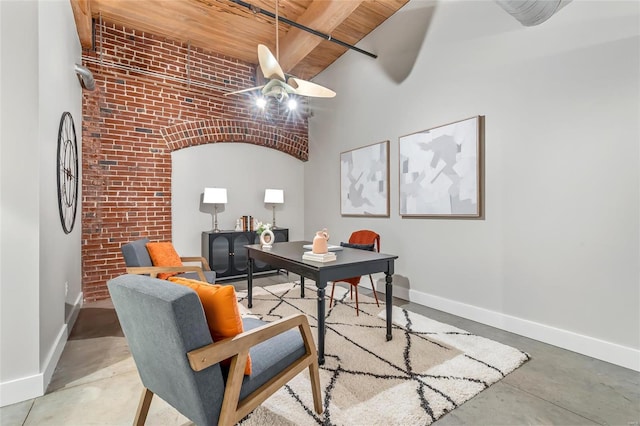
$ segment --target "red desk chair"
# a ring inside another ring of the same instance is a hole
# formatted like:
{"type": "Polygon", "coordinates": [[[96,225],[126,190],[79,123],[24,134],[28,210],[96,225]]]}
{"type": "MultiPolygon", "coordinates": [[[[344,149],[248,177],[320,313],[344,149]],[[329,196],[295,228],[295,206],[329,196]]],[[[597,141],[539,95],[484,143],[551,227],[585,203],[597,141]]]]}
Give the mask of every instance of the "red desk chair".
{"type": "MultiPolygon", "coordinates": [[[[370,230],[360,230],[352,233],[349,239],[349,244],[373,245],[372,251],[380,252],[380,235],[370,230]]],[[[351,293],[350,297],[353,298],[353,290],[355,287],[356,295],[356,312],[359,317],[358,295],[358,291],[357,287],[360,281],[361,276],[338,280],[333,282],[330,301],[330,307],[332,306],[335,287],[335,282],[345,282],[350,284],[351,293]]],[[[369,275],[370,282],[377,305],[379,306],[379,303],[371,275],[369,275]]]]}

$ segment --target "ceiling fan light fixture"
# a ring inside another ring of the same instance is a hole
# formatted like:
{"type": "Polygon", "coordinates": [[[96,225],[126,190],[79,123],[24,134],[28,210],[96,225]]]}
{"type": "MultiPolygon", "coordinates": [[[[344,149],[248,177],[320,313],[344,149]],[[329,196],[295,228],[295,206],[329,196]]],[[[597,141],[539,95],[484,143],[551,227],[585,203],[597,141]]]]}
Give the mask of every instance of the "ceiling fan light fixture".
{"type": "Polygon", "coordinates": [[[287,103],[287,106],[290,111],[293,111],[297,109],[298,103],[297,105],[297,100],[293,98],[290,98],[287,103]]]}
{"type": "Polygon", "coordinates": [[[275,56],[271,52],[265,45],[258,44],[258,59],[262,75],[269,80],[266,84],[260,86],[234,91],[224,95],[239,94],[256,90],[260,90],[263,97],[268,98],[268,97],[275,98],[279,103],[283,103],[288,100],[291,95],[310,97],[331,98],[336,96],[335,92],[318,84],[308,81],[293,77],[287,79],[275,56]]]}
{"type": "Polygon", "coordinates": [[[263,109],[265,108],[267,104],[267,100],[263,97],[257,97],[256,100],[256,106],[261,109],[263,109]]]}

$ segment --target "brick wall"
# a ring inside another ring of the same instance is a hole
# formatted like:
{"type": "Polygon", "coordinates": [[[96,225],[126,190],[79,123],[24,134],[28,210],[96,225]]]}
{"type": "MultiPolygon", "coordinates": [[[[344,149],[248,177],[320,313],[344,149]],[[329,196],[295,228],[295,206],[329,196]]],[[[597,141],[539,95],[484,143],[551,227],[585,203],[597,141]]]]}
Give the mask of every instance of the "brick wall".
{"type": "Polygon", "coordinates": [[[303,161],[308,160],[308,137],[306,116],[288,117],[273,104],[267,117],[251,106],[248,96],[222,96],[227,92],[256,85],[253,66],[180,43],[105,22],[95,27],[96,51],[84,52],[82,61],[93,73],[96,80],[96,91],[83,93],[82,195],[82,261],[84,298],[88,301],[109,297],[105,281],[125,272],[120,248],[122,244],[144,236],[154,240],[171,240],[171,151],[205,143],[232,142],[252,143],[287,153],[303,161]]]}

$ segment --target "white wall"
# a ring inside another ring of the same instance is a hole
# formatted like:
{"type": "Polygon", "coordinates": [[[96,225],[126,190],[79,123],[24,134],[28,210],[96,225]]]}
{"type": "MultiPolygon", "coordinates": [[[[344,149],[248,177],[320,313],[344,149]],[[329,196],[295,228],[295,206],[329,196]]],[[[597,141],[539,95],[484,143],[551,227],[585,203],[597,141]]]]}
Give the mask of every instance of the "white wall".
{"type": "Polygon", "coordinates": [[[333,100],[312,103],[318,107],[310,125],[310,160],[305,168],[305,234],[327,225],[335,241],[346,240],[353,229],[372,228],[381,234],[382,251],[397,254],[395,295],[635,369],[640,370],[639,134],[639,6],[638,2],[574,1],[541,26],[525,28],[492,1],[459,1],[431,2],[414,0],[365,39],[359,47],[397,57],[396,63],[416,61],[404,81],[383,68],[391,62],[386,56],[376,61],[354,52],[347,53],[316,79],[339,93],[333,100]],[[402,219],[398,214],[398,137],[476,115],[486,116],[485,201],[485,220],[402,219]],[[339,181],[339,153],[383,140],[391,140],[390,174],[391,218],[340,218],[339,181]],[[414,33],[425,37],[417,43],[403,41],[408,14],[431,17],[428,27],[414,33]],[[318,197],[314,183],[323,178],[324,197],[318,197]],[[419,46],[416,55],[405,46],[419,46]]]}
{"type": "Polygon", "coordinates": [[[201,232],[213,230],[213,205],[202,204],[202,197],[205,187],[218,187],[227,188],[228,203],[218,208],[218,229],[233,230],[237,218],[244,215],[250,215],[262,222],[272,223],[273,214],[271,205],[264,205],[264,189],[269,188],[284,189],[284,204],[276,206],[276,223],[279,227],[288,228],[290,241],[312,238],[304,235],[304,163],[289,155],[273,149],[242,143],[218,143],[196,146],[172,152],[172,217],[173,241],[177,251],[184,256],[201,255],[201,232]]]}
{"type": "Polygon", "coordinates": [[[81,137],[81,91],[72,64],[80,59],[80,47],[69,2],[64,0],[50,1],[0,1],[0,53],[1,67],[0,74],[1,166],[0,319],[0,406],[43,395],[65,344],[71,323],[65,324],[65,300],[74,305],[77,312],[81,299],[80,244],[80,219],[71,235],[65,235],[59,223],[56,190],[56,156],[58,124],[63,111],[70,111],[76,122],[79,143],[81,137]],[[65,282],[69,282],[69,291],[65,298],[65,282]]]}
{"type": "Polygon", "coordinates": [[[69,111],[74,119],[78,149],[78,161],[81,170],[82,136],[82,90],[75,73],[74,64],[81,64],[81,49],[70,4],[66,0],[39,1],[39,58],[38,71],[39,91],[40,191],[40,278],[40,353],[41,367],[45,374],[45,383],[49,382],[69,331],[67,322],[72,318],[65,318],[65,303],[72,306],[76,314],[82,302],[81,273],[81,216],[82,200],[80,187],[75,226],[71,233],[66,236],[60,223],[57,193],[57,138],[62,112],[69,111]]]}
{"type": "Polygon", "coordinates": [[[2,121],[0,146],[1,158],[1,199],[2,215],[1,219],[0,298],[0,377],[2,406],[9,397],[8,393],[19,387],[15,392],[38,385],[39,363],[39,293],[38,285],[39,239],[39,173],[36,167],[27,167],[23,164],[33,164],[33,159],[37,159],[39,147],[37,126],[32,126],[32,120],[38,120],[38,87],[37,83],[38,63],[38,49],[37,2],[0,2],[1,17],[0,34],[1,81],[0,115],[2,121]],[[15,43],[16,37],[24,32],[21,43],[15,43]]]}

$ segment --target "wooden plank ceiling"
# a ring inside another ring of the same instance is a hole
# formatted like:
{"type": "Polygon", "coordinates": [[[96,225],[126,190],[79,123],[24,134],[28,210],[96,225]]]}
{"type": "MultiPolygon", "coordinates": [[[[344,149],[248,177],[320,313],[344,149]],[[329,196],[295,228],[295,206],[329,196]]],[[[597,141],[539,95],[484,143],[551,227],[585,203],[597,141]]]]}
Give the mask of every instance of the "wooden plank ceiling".
{"type": "MultiPolygon", "coordinates": [[[[257,44],[266,44],[276,55],[276,28],[275,19],[228,0],[70,0],[72,6],[81,43],[84,49],[91,49],[95,46],[92,37],[92,20],[103,20],[121,24],[129,28],[184,42],[214,52],[257,65],[257,44]]],[[[354,45],[403,6],[409,0],[278,0],[278,15],[332,37],[350,45],[354,45]]],[[[279,48],[279,61],[284,71],[304,79],[311,79],[349,49],[286,24],[280,21],[278,26],[279,48]]],[[[248,4],[275,14],[276,0],[245,0],[248,4]]]]}

